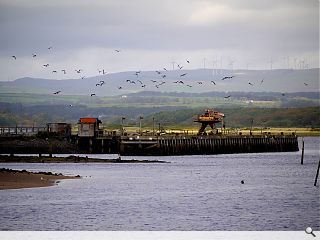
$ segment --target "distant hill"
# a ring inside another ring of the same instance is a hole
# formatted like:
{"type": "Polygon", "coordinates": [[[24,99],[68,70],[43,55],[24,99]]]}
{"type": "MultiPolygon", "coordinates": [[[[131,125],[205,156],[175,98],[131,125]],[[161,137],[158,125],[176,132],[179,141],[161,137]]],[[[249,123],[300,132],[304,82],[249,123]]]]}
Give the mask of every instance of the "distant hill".
{"type": "Polygon", "coordinates": [[[319,68],[314,69],[296,70],[289,69],[267,70],[235,70],[215,69],[178,70],[162,71],[158,73],[155,71],[144,71],[137,73],[132,71],[115,73],[79,79],[56,80],[25,77],[11,82],[0,82],[0,93],[27,93],[50,94],[60,90],[62,95],[89,95],[94,92],[97,96],[106,96],[125,95],[142,91],[153,91],[154,94],[162,92],[184,92],[184,94],[193,93],[202,93],[215,91],[226,92],[234,91],[239,92],[312,92],[319,91],[319,68]],[[95,86],[101,81],[106,82],[101,86],[95,86]],[[223,80],[223,77],[233,77],[223,80]]]}

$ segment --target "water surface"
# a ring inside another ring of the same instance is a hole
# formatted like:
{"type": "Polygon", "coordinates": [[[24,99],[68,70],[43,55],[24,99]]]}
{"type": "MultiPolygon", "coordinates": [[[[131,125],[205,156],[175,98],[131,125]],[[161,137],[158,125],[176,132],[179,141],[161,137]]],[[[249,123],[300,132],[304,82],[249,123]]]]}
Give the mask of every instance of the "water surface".
{"type": "MultiPolygon", "coordinates": [[[[82,179],[61,181],[57,186],[51,187],[0,191],[0,230],[119,230],[205,230],[209,231],[226,230],[258,230],[302,230],[309,226],[316,230],[320,228],[320,210],[319,187],[313,186],[317,166],[319,159],[319,138],[305,138],[305,150],[304,165],[300,165],[301,152],[208,155],[198,156],[134,157],[126,156],[125,159],[153,159],[169,161],[172,163],[140,163],[136,164],[92,163],[16,163],[0,164],[0,166],[23,170],[60,172],[67,175],[82,175],[82,179]]],[[[90,157],[115,158],[117,155],[91,155],[90,157]]]]}

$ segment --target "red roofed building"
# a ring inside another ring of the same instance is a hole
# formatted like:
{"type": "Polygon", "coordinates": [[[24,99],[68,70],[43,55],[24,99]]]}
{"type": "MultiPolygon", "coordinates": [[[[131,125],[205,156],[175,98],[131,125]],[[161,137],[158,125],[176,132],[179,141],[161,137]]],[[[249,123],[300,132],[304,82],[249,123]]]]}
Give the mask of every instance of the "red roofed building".
{"type": "Polygon", "coordinates": [[[81,137],[94,137],[98,135],[99,133],[99,124],[102,123],[98,118],[91,118],[87,117],[89,118],[80,118],[78,124],[78,136],[81,137]]]}

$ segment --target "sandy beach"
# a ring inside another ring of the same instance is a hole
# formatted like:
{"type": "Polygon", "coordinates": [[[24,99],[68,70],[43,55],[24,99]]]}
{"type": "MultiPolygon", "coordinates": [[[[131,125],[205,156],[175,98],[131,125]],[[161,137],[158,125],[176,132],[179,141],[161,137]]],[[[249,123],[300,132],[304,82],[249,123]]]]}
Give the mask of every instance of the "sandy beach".
{"type": "Polygon", "coordinates": [[[40,187],[48,187],[57,184],[59,180],[68,179],[79,179],[81,176],[64,176],[61,174],[56,174],[49,172],[43,172],[37,173],[29,172],[25,170],[20,171],[16,170],[2,168],[0,171],[0,190],[11,189],[31,188],[40,187]]]}

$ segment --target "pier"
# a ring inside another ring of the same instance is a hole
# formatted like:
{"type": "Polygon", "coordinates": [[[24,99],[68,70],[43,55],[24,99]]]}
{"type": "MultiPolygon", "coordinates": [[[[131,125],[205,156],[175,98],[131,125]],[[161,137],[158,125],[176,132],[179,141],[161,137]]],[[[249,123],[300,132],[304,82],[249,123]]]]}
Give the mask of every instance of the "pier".
{"type": "Polygon", "coordinates": [[[80,138],[78,140],[78,145],[81,150],[88,153],[101,154],[139,155],[160,155],[164,156],[169,155],[186,155],[219,154],[247,153],[270,152],[280,152],[299,151],[297,136],[294,135],[290,136],[278,135],[280,136],[234,136],[222,135],[220,136],[162,136],[144,137],[140,136],[132,137],[118,136],[120,137],[80,138]]]}

